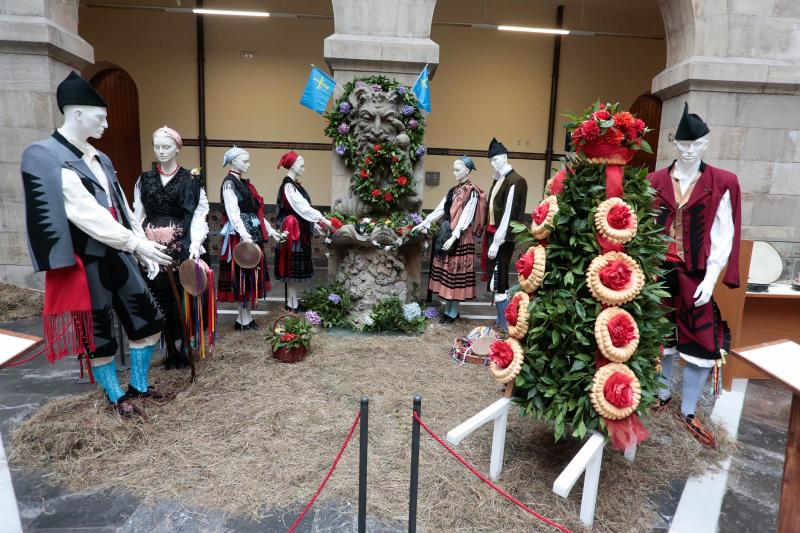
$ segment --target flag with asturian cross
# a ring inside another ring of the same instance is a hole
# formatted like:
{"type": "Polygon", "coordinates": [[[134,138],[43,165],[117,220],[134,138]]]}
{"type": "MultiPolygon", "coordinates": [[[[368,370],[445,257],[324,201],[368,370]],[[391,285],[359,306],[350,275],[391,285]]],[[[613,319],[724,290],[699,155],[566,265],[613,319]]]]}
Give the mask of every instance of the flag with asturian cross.
{"type": "Polygon", "coordinates": [[[314,66],[311,71],[303,93],[300,100],[300,104],[305,106],[320,114],[324,112],[333,93],[335,82],[332,78],[318,68],[314,66]]]}

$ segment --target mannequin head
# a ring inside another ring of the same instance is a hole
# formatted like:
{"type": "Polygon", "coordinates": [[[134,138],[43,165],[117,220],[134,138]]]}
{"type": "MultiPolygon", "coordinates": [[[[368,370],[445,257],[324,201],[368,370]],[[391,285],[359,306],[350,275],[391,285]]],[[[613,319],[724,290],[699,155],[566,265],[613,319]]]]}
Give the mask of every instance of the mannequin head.
{"type": "Polygon", "coordinates": [[[174,137],[166,132],[162,129],[160,129],[153,133],[153,147],[156,158],[162,165],[173,162],[180,150],[179,144],[174,137]]]}
{"type": "Polygon", "coordinates": [[[107,110],[105,107],[84,105],[67,105],[63,109],[65,119],[63,127],[69,134],[69,135],[77,140],[85,142],[88,138],[100,139],[105,131],[108,127],[107,116],[107,110]]]}
{"type": "Polygon", "coordinates": [[[242,174],[246,174],[248,172],[250,165],[250,156],[247,151],[243,151],[232,160],[231,165],[232,169],[242,174]]]}
{"type": "Polygon", "coordinates": [[[695,140],[675,140],[674,145],[679,155],[678,160],[682,165],[698,165],[708,147],[710,133],[695,140]]]}
{"type": "Polygon", "coordinates": [[[453,164],[453,174],[457,182],[459,182],[466,178],[469,173],[469,171],[463,161],[456,159],[453,164]]]}
{"type": "Polygon", "coordinates": [[[302,177],[304,173],[305,169],[304,163],[304,159],[302,156],[298,156],[294,163],[292,165],[290,169],[290,177],[302,177]]]}
{"type": "Polygon", "coordinates": [[[491,157],[490,162],[492,167],[496,172],[500,172],[507,164],[507,154],[503,153],[504,154],[499,154],[491,157]]]}

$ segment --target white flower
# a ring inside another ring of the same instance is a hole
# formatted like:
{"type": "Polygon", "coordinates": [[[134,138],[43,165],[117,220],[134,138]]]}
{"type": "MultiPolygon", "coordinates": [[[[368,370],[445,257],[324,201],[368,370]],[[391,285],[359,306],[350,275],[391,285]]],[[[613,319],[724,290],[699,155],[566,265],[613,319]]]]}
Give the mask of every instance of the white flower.
{"type": "Polygon", "coordinates": [[[368,224],[372,223],[372,219],[368,217],[366,217],[361,220],[361,224],[368,224]]]}
{"type": "Polygon", "coordinates": [[[422,312],[420,307],[418,303],[412,302],[403,306],[403,313],[405,320],[410,322],[416,319],[420,316],[422,312]]]}
{"type": "Polygon", "coordinates": [[[199,176],[201,172],[201,167],[196,167],[191,170],[190,173],[193,176],[199,176]]]}

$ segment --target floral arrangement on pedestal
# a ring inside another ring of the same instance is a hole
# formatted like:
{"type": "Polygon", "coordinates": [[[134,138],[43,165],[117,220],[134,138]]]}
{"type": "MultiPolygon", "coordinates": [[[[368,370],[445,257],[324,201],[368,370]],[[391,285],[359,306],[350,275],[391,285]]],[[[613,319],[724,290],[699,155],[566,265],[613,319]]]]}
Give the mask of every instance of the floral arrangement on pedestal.
{"type": "Polygon", "coordinates": [[[656,402],[661,344],[671,329],[660,300],[667,295],[660,282],[666,242],[651,210],[652,192],[644,168],[625,167],[636,150],[651,150],[642,137],[648,130],[643,122],[617,105],[596,103],[580,115],[568,115],[571,120],[566,124],[578,155],[548,183],[548,196],[534,211],[530,226],[512,222],[518,240],[527,250],[517,263],[521,288],[529,297],[526,335],[519,341],[524,348],[524,361],[515,380],[514,396],[524,412],[553,423],[556,441],[564,436],[570,426],[572,435],[581,438],[590,430],[605,431],[615,448],[623,449],[648,437],[637,415],[656,402]],[[546,255],[542,276],[532,276],[538,257],[546,255]]]}
{"type": "MultiPolygon", "coordinates": [[[[375,248],[389,250],[396,250],[416,235],[411,232],[412,228],[422,222],[423,218],[419,213],[399,211],[387,216],[378,217],[374,216],[360,217],[339,212],[325,213],[326,218],[331,221],[332,227],[325,239],[325,244],[330,245],[333,236],[337,230],[346,225],[352,225],[359,235],[367,236],[371,235],[374,229],[380,227],[386,227],[397,236],[392,244],[382,244],[372,240],[372,244],[375,248]]],[[[423,247],[427,248],[429,238],[423,242],[423,247]]],[[[429,235],[435,235],[435,231],[429,231],[429,235]]]]}

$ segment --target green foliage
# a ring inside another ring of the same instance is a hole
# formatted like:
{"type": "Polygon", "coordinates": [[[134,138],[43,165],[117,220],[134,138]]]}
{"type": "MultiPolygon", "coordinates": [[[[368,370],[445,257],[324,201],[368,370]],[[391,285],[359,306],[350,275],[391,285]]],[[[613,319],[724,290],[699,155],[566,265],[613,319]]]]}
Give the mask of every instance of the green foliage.
{"type": "Polygon", "coordinates": [[[404,304],[399,298],[393,297],[378,301],[373,308],[370,317],[371,323],[364,326],[364,331],[383,332],[399,331],[409,333],[422,333],[425,329],[425,318],[418,303],[404,304]]]}
{"type": "Polygon", "coordinates": [[[321,320],[321,324],[324,328],[339,327],[351,327],[351,321],[350,316],[354,308],[352,296],[341,283],[332,283],[308,289],[304,292],[300,303],[304,307],[317,313],[321,320]],[[331,299],[331,295],[339,296],[338,304],[335,298],[331,299]]]}
{"type": "Polygon", "coordinates": [[[271,345],[273,352],[281,348],[295,348],[301,346],[308,347],[315,332],[312,325],[303,317],[298,317],[292,316],[283,319],[267,337],[268,341],[271,345]]]}
{"type": "MultiPolygon", "coordinates": [[[[520,405],[522,413],[553,423],[556,440],[562,438],[570,426],[575,437],[583,437],[589,430],[601,430],[602,420],[592,407],[589,395],[595,370],[595,354],[594,321],[603,308],[591,295],[587,287],[585,275],[591,261],[600,254],[594,231],[594,214],[599,203],[606,199],[604,166],[580,159],[573,167],[574,173],[566,179],[564,191],[558,195],[559,211],[553,222],[554,226],[548,241],[545,274],[541,287],[530,303],[530,329],[523,343],[525,362],[516,380],[515,399],[520,405]]],[[[665,317],[665,309],[659,303],[666,294],[660,281],[664,272],[661,267],[667,244],[651,207],[654,192],[646,178],[646,169],[625,167],[624,199],[636,213],[638,220],[637,236],[626,245],[626,253],[638,261],[645,276],[644,290],[634,301],[621,306],[635,318],[640,332],[639,348],[627,363],[641,384],[642,397],[637,410],[641,414],[656,401],[655,392],[658,386],[660,346],[672,327],[665,317]]],[[[534,239],[522,224],[512,222],[518,240],[526,247],[534,244],[534,239]]]]}

